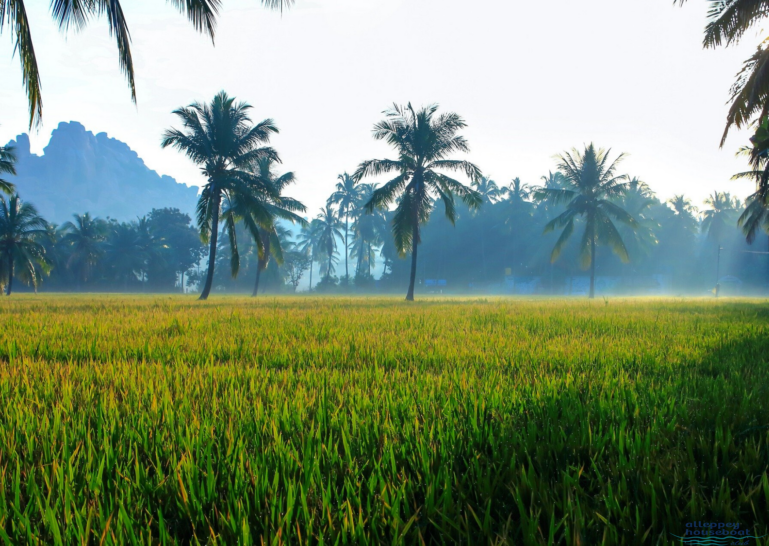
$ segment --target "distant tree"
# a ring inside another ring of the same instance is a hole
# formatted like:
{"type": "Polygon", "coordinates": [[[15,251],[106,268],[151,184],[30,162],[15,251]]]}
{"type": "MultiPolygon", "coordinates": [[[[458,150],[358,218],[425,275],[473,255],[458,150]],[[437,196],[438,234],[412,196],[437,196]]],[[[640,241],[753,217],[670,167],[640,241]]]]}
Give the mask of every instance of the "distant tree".
{"type": "Polygon", "coordinates": [[[703,211],[702,231],[706,235],[707,239],[713,241],[716,245],[720,245],[729,229],[733,227],[739,205],[731,196],[728,192],[715,192],[703,201],[709,208],[703,211]]]}
{"type": "Polygon", "coordinates": [[[62,225],[63,236],[62,243],[67,247],[69,255],[66,266],[74,272],[79,289],[81,281],[88,282],[104,251],[102,244],[106,240],[107,228],[107,223],[98,217],[93,217],[87,212],[81,215],[73,214],[75,222],[69,221],[62,225]]]}
{"type": "Polygon", "coordinates": [[[197,230],[192,226],[190,216],[175,208],[152,209],[147,216],[147,222],[150,233],[164,242],[161,251],[163,259],[151,261],[148,266],[150,282],[154,285],[171,281],[175,283],[176,275],[179,276],[181,290],[184,291],[185,281],[185,275],[202,260],[208,249],[202,244],[197,230]]]}
{"type": "MultiPolygon", "coordinates": [[[[206,179],[197,206],[197,221],[202,241],[209,243],[209,260],[206,281],[199,299],[207,300],[213,282],[221,208],[223,198],[232,203],[236,202],[241,212],[246,208],[252,209],[252,214],[242,214],[241,219],[257,213],[263,206],[263,201],[254,196],[266,196],[271,199],[280,199],[274,188],[252,172],[252,168],[258,160],[268,158],[280,162],[277,152],[269,147],[262,147],[278,129],[270,118],[252,126],[247,113],[251,106],[243,102],[238,103],[224,92],[219,92],[209,104],[195,103],[172,112],[182,120],[185,130],[170,129],[165,132],[161,147],[172,146],[185,153],[195,164],[199,165],[206,179]]],[[[229,214],[227,227],[232,254],[232,274],[236,277],[239,264],[234,226],[235,216],[229,214]]]]}
{"type": "Polygon", "coordinates": [[[479,181],[482,175],[480,169],[468,161],[447,159],[452,153],[469,151],[467,140],[456,133],[467,126],[465,121],[455,113],[448,113],[436,116],[438,105],[432,105],[415,111],[410,103],[405,106],[394,105],[392,109],[385,111],[386,119],[375,124],[373,136],[377,140],[384,140],[398,152],[398,160],[384,159],[367,160],[360,164],[354,175],[357,182],[368,176],[378,176],[389,173],[398,173],[395,177],[376,189],[365,206],[368,212],[378,209],[386,210],[390,205],[397,202],[392,223],[394,242],[399,254],[403,257],[409,249],[412,255],[409,286],[406,301],[413,301],[417,266],[417,251],[420,240],[420,225],[428,221],[433,208],[434,195],[443,201],[446,218],[453,224],[456,218],[454,195],[458,196],[471,209],[478,208],[483,201],[478,192],[441,172],[442,170],[463,172],[471,181],[479,181]]]}
{"type": "MultiPolygon", "coordinates": [[[[121,4],[119,0],[92,0],[86,1],[52,0],[51,10],[54,21],[63,32],[72,27],[79,30],[86,26],[91,20],[106,16],[109,26],[110,35],[115,37],[119,54],[119,65],[129,84],[132,100],[136,102],[136,96],[130,34],[121,4]]],[[[15,45],[14,52],[18,52],[21,63],[23,84],[26,88],[30,113],[30,128],[41,121],[42,113],[42,101],[40,77],[24,0],[0,0],[0,33],[3,31],[6,19],[15,37],[15,45]]],[[[184,14],[197,30],[210,36],[213,42],[216,26],[216,18],[221,4],[220,0],[186,1],[172,0],[173,4],[184,14]]],[[[290,6],[294,0],[261,0],[262,4],[270,8],[281,10],[290,6]]]]}
{"type": "Polygon", "coordinates": [[[629,258],[637,265],[641,263],[645,257],[649,257],[658,243],[657,233],[661,225],[652,217],[651,208],[658,203],[654,193],[648,185],[636,177],[628,179],[624,193],[616,202],[637,221],[635,226],[624,225],[620,227],[620,234],[628,249],[629,258]]]}
{"type": "Polygon", "coordinates": [[[39,269],[47,273],[50,268],[45,256],[45,248],[40,244],[39,239],[46,234],[47,222],[40,216],[33,205],[22,202],[17,193],[7,199],[0,195],[0,275],[5,286],[7,296],[11,296],[14,277],[18,277],[22,281],[37,288],[40,281],[39,269]]]}
{"type": "Polygon", "coordinates": [[[292,250],[284,252],[282,268],[283,274],[287,281],[292,287],[295,293],[304,274],[310,266],[311,262],[310,258],[306,253],[296,250],[292,250]]]}
{"type": "Polygon", "coordinates": [[[313,286],[312,281],[313,263],[320,260],[321,254],[320,239],[321,229],[321,225],[318,219],[314,219],[308,224],[303,226],[297,238],[296,246],[297,250],[307,255],[309,259],[309,286],[308,291],[312,291],[313,286]]]}
{"type": "MultiPolygon", "coordinates": [[[[5,174],[16,175],[15,165],[16,161],[15,148],[11,146],[0,146],[0,175],[5,174]]],[[[10,182],[0,177],[0,191],[11,195],[15,190],[15,186],[10,182]]],[[[2,19],[2,7],[0,7],[0,22],[2,19]]]]}
{"type": "Polygon", "coordinates": [[[322,280],[329,282],[335,271],[337,248],[337,238],[343,239],[341,231],[343,226],[336,211],[329,205],[322,208],[316,219],[318,232],[317,241],[317,245],[320,252],[322,262],[321,269],[321,274],[322,280]]]}
{"type": "Polygon", "coordinates": [[[471,185],[481,198],[483,204],[491,204],[496,202],[504,196],[505,192],[503,189],[500,189],[496,182],[492,179],[481,175],[480,179],[471,181],[471,185]]]}
{"type": "MultiPolygon", "coordinates": [[[[369,215],[362,207],[357,210],[352,229],[354,237],[351,249],[356,258],[356,278],[362,276],[371,277],[371,269],[376,260],[376,248],[383,244],[387,230],[387,220],[383,211],[376,209],[369,215]],[[362,270],[365,263],[367,270],[362,270]]],[[[368,202],[376,188],[374,184],[360,183],[359,187],[361,192],[361,202],[368,202]]]]}
{"type": "Polygon", "coordinates": [[[626,211],[612,201],[621,197],[626,190],[625,176],[616,174],[617,166],[624,156],[620,154],[613,162],[609,162],[609,152],[596,148],[591,144],[585,147],[584,153],[574,149],[559,155],[559,169],[565,179],[564,188],[541,187],[536,190],[537,196],[556,204],[566,203],[566,210],[548,223],[545,227],[545,233],[561,228],[563,230],[551,254],[551,263],[558,258],[574,230],[575,219],[582,216],[585,220],[585,228],[580,245],[580,259],[582,267],[590,267],[590,299],[595,297],[595,268],[596,246],[600,244],[607,245],[626,263],[629,259],[627,249],[614,223],[612,218],[632,227],[637,225],[635,219],[626,211]]]}
{"type": "Polygon", "coordinates": [[[335,187],[335,190],[328,199],[327,205],[339,205],[339,217],[344,219],[344,235],[345,261],[345,284],[349,285],[349,274],[348,257],[350,252],[350,248],[348,240],[349,230],[349,220],[352,212],[360,205],[361,197],[361,189],[355,184],[357,182],[346,172],[337,176],[338,181],[335,187]]]}
{"type": "Polygon", "coordinates": [[[124,291],[128,289],[129,283],[136,281],[138,272],[142,271],[145,266],[146,256],[140,242],[136,226],[129,223],[122,223],[114,222],[110,225],[104,248],[104,256],[116,279],[122,283],[124,291]]]}

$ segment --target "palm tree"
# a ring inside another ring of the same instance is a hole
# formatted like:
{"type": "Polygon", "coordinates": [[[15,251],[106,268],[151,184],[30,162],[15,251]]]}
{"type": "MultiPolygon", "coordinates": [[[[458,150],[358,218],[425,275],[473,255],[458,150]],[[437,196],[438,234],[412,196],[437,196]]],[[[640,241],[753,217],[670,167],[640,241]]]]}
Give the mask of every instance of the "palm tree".
{"type": "Polygon", "coordinates": [[[115,223],[109,227],[111,232],[104,245],[107,261],[114,270],[116,278],[123,281],[124,290],[127,290],[129,281],[136,281],[136,273],[144,270],[146,258],[136,226],[128,223],[115,223]]]}
{"type": "MultiPolygon", "coordinates": [[[[741,128],[750,124],[758,114],[760,120],[769,114],[769,45],[765,39],[758,46],[755,53],[745,61],[731,89],[730,106],[724,131],[721,141],[722,148],[732,126],[741,128]]],[[[703,48],[713,48],[738,44],[746,33],[758,25],[769,13],[769,0],[709,0],[710,5],[703,43],[703,48]]],[[[682,4],[687,0],[675,0],[676,3],[682,4]]]]}
{"type": "Polygon", "coordinates": [[[290,197],[281,195],[285,188],[296,181],[294,173],[288,172],[278,176],[272,171],[277,161],[272,157],[262,157],[255,162],[253,173],[263,185],[273,188],[271,192],[261,191],[261,186],[253,186],[254,191],[247,200],[236,194],[229,195],[227,205],[222,215],[226,231],[232,240],[230,248],[236,250],[232,255],[232,260],[238,262],[230,264],[234,272],[239,268],[239,255],[237,251],[237,242],[233,239],[236,221],[243,222],[257,249],[257,263],[255,284],[252,296],[257,296],[261,273],[268,265],[270,258],[274,257],[278,264],[282,264],[282,254],[279,234],[288,231],[277,225],[276,221],[280,219],[295,223],[304,224],[305,220],[295,212],[305,212],[306,208],[302,203],[290,197]]]}
{"type": "MultiPolygon", "coordinates": [[[[15,148],[11,146],[4,147],[0,145],[0,175],[7,174],[16,175],[15,164],[16,161],[15,148]]],[[[1,191],[7,194],[12,194],[15,190],[14,185],[2,178],[0,178],[0,191],[1,191]]]]}
{"type": "Polygon", "coordinates": [[[335,187],[335,190],[328,199],[327,205],[339,205],[339,218],[344,217],[344,236],[345,258],[345,284],[349,286],[349,276],[348,257],[350,249],[348,241],[349,227],[349,221],[351,210],[356,208],[360,203],[360,199],[361,195],[360,190],[356,185],[356,181],[346,172],[337,176],[338,181],[335,187]]]}
{"type": "Polygon", "coordinates": [[[33,205],[22,202],[17,193],[7,199],[0,195],[0,250],[2,279],[6,287],[6,295],[11,296],[14,275],[36,288],[40,280],[37,268],[42,269],[46,274],[49,270],[49,265],[45,256],[45,250],[38,240],[42,236],[46,234],[47,222],[40,216],[33,205]]]}
{"type": "Polygon", "coordinates": [[[482,175],[481,178],[477,180],[473,180],[471,184],[475,190],[481,197],[483,204],[492,204],[501,199],[506,191],[499,188],[495,181],[482,175]]]}
{"type": "Polygon", "coordinates": [[[620,229],[623,240],[629,245],[628,254],[636,262],[640,262],[641,258],[649,255],[654,247],[658,244],[657,234],[661,225],[652,217],[650,210],[658,201],[649,185],[634,176],[627,181],[625,191],[619,200],[619,204],[636,220],[636,227],[625,226],[620,229]]]}
{"type": "MultiPolygon", "coordinates": [[[[354,240],[352,246],[352,253],[357,256],[356,267],[356,277],[362,274],[362,264],[367,264],[369,278],[371,274],[371,269],[376,260],[376,248],[382,244],[387,227],[386,217],[383,211],[375,209],[372,214],[366,214],[362,208],[356,211],[355,220],[352,228],[354,235],[354,240]]],[[[376,188],[374,184],[363,184],[359,185],[361,192],[361,202],[367,202],[376,188]]]]}
{"type": "Polygon", "coordinates": [[[70,248],[70,255],[67,262],[67,267],[75,270],[79,289],[80,281],[86,282],[90,280],[92,271],[97,264],[103,252],[102,244],[106,237],[106,223],[98,217],[93,217],[87,212],[81,215],[74,214],[74,222],[69,221],[63,224],[61,229],[64,233],[62,243],[70,248]]]}
{"type": "MultiPolygon", "coordinates": [[[[262,147],[278,129],[270,118],[252,126],[248,113],[252,106],[242,102],[237,103],[222,90],[209,104],[194,103],[187,107],[178,109],[172,112],[182,120],[185,131],[170,129],[165,132],[162,143],[163,148],[172,146],[186,154],[201,170],[206,179],[197,206],[197,221],[202,241],[210,244],[208,269],[205,284],[199,299],[204,300],[208,298],[213,282],[222,199],[237,203],[238,210],[248,208],[255,212],[263,208],[263,200],[280,198],[273,187],[250,170],[261,159],[280,160],[276,151],[269,147],[262,147]]],[[[227,229],[232,252],[232,275],[237,276],[239,261],[234,226],[228,223],[227,229]]],[[[225,218],[229,223],[234,222],[235,214],[225,218]]]]}
{"type": "Polygon", "coordinates": [[[386,119],[375,125],[373,135],[376,140],[384,140],[398,152],[398,160],[384,159],[367,160],[360,164],[354,175],[357,182],[368,176],[377,176],[388,173],[397,173],[397,176],[375,190],[365,207],[369,213],[376,209],[387,209],[392,203],[397,202],[392,223],[394,242],[399,254],[403,257],[410,248],[412,256],[409,288],[405,300],[413,302],[417,263],[417,251],[420,240],[420,225],[427,222],[433,207],[433,195],[437,195],[443,202],[446,216],[452,224],[456,221],[455,194],[471,209],[477,209],[483,201],[476,191],[441,172],[442,170],[463,172],[471,181],[479,181],[482,175],[479,168],[468,161],[447,159],[453,153],[470,151],[466,139],[456,133],[467,126],[465,121],[455,113],[448,113],[436,116],[438,105],[432,105],[415,111],[410,103],[406,106],[394,105],[392,109],[385,111],[386,119]]]}
{"type": "Polygon", "coordinates": [[[551,253],[551,263],[557,259],[574,230],[575,219],[582,216],[585,220],[585,229],[580,245],[581,263],[582,267],[590,267],[590,299],[595,297],[595,279],[596,245],[603,244],[608,246],[626,263],[629,259],[627,250],[612,218],[635,228],[636,221],[630,214],[611,201],[622,196],[626,189],[625,176],[616,174],[616,170],[624,155],[620,154],[613,162],[609,162],[609,152],[599,148],[598,151],[591,142],[582,153],[574,148],[571,153],[566,152],[558,156],[559,162],[558,167],[564,178],[565,188],[540,187],[536,191],[538,198],[547,200],[556,205],[566,202],[566,210],[548,223],[545,227],[544,233],[560,228],[564,228],[551,253]]]}
{"type": "MultiPolygon", "coordinates": [[[[110,35],[115,37],[118,49],[120,70],[126,76],[131,92],[132,101],[136,102],[136,96],[130,34],[121,4],[119,0],[93,0],[87,1],[51,0],[51,12],[55,22],[63,32],[72,27],[79,30],[85,27],[91,20],[106,16],[109,26],[110,35]]],[[[15,39],[14,52],[18,52],[21,64],[23,84],[27,92],[30,115],[30,127],[41,122],[42,110],[41,81],[24,0],[0,0],[0,34],[7,20],[15,39]]],[[[192,23],[196,30],[209,35],[213,43],[216,27],[216,18],[221,4],[220,0],[187,1],[171,0],[177,8],[192,23]]],[[[262,4],[270,8],[283,10],[292,4],[294,0],[261,0],[262,4]]]]}
{"type": "Polygon", "coordinates": [[[337,238],[342,239],[341,229],[343,225],[341,222],[337,213],[330,205],[323,207],[317,217],[317,224],[318,234],[317,245],[321,255],[321,259],[325,258],[326,262],[325,267],[325,280],[328,281],[335,271],[335,267],[337,246],[337,238]]]}
{"type": "Polygon", "coordinates": [[[719,246],[728,229],[733,225],[735,215],[739,204],[733,200],[728,192],[714,192],[712,195],[705,199],[704,203],[711,207],[703,212],[702,230],[709,240],[713,241],[719,246]]]}
{"type": "Polygon", "coordinates": [[[298,251],[302,252],[308,256],[310,260],[310,269],[309,286],[308,291],[312,291],[312,283],[313,263],[320,260],[320,235],[321,229],[319,220],[313,219],[309,224],[303,225],[297,239],[296,246],[298,251]]]}

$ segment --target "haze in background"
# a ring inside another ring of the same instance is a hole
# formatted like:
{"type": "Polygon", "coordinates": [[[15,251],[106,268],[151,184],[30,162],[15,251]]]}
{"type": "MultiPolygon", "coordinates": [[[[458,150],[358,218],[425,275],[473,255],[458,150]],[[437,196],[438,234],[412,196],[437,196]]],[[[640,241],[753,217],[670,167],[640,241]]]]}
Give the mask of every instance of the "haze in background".
{"type": "MultiPolygon", "coordinates": [[[[531,2],[471,2],[456,0],[297,0],[296,7],[282,15],[264,10],[256,0],[225,0],[214,47],[169,5],[151,0],[137,0],[124,6],[132,34],[139,106],[131,104],[129,90],[118,69],[117,50],[103,20],[81,33],[60,34],[51,19],[46,1],[27,4],[43,80],[44,126],[31,135],[32,153],[39,153],[60,121],[78,120],[93,132],[104,132],[129,144],[150,168],[190,185],[200,184],[200,173],[180,153],[158,147],[163,129],[178,123],[170,111],[195,100],[206,101],[221,89],[254,105],[253,119],[275,118],[282,132],[274,141],[287,169],[296,171],[300,181],[290,192],[304,201],[313,217],[331,191],[338,172],[352,171],[362,159],[392,155],[386,145],[371,140],[371,128],[391,102],[436,103],[465,117],[473,160],[502,185],[517,175],[530,185],[555,166],[553,154],[588,142],[630,153],[623,170],[644,180],[664,199],[685,192],[697,205],[716,188],[745,198],[751,191],[751,182],[730,182],[731,174],[745,169],[745,162],[733,153],[747,142],[747,134],[734,131],[723,150],[718,150],[732,78],[755,47],[749,38],[736,48],[702,51],[701,43],[706,11],[705,2],[692,2],[682,9],[667,0],[610,0],[531,2]]],[[[28,130],[28,112],[17,58],[12,58],[11,32],[5,32],[0,52],[0,143],[28,130]]]]}

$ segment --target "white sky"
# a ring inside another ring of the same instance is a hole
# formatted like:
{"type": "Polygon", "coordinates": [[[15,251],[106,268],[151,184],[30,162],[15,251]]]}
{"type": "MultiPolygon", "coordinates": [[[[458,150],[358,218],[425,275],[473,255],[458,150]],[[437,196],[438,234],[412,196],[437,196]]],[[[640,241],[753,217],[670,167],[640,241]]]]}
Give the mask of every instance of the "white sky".
{"type": "MultiPolygon", "coordinates": [[[[552,0],[545,2],[466,0],[297,0],[297,6],[282,15],[264,10],[256,0],[225,0],[214,47],[168,4],[152,0],[126,0],[123,4],[132,34],[139,106],[131,104],[129,90],[118,68],[117,51],[103,18],[81,33],[62,34],[54,26],[45,1],[26,1],[42,76],[45,125],[31,137],[33,152],[40,153],[59,121],[78,120],[95,133],[103,131],[129,144],[150,168],[191,185],[202,182],[198,171],[179,152],[159,148],[162,130],[178,123],[170,111],[195,100],[206,101],[221,89],[253,105],[253,119],[274,118],[282,132],[272,143],[282,155],[285,169],[294,171],[300,180],[291,193],[305,202],[313,216],[331,191],[338,173],[354,170],[360,160],[391,155],[386,145],[371,139],[371,127],[392,102],[436,103],[465,117],[472,160],[502,185],[516,175],[533,185],[555,165],[553,154],[588,142],[630,153],[623,170],[648,182],[663,199],[684,192],[698,205],[713,189],[725,190],[744,198],[751,191],[751,183],[730,181],[730,175],[744,169],[744,161],[733,154],[748,138],[735,132],[722,151],[718,149],[730,86],[742,63],[753,51],[759,37],[750,35],[736,48],[702,51],[701,42],[707,3],[694,0],[681,9],[668,0],[552,0]]],[[[6,26],[0,46],[0,144],[28,129],[27,106],[17,57],[13,59],[11,35],[6,26]]]]}

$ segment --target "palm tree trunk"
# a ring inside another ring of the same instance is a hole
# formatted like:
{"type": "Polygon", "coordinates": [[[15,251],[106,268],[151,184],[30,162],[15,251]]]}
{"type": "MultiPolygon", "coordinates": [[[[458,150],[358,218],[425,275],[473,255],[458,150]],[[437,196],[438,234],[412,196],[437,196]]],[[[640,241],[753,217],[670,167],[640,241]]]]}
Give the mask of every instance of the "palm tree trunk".
{"type": "Polygon", "coordinates": [[[593,226],[591,240],[591,268],[590,289],[589,298],[593,299],[595,295],[595,265],[596,261],[595,248],[595,227],[593,223],[593,226]]]}
{"type": "Polygon", "coordinates": [[[259,286],[261,273],[262,269],[261,264],[258,264],[256,277],[255,284],[253,292],[251,296],[256,297],[258,293],[259,286]]]}
{"type": "Polygon", "coordinates": [[[215,262],[218,234],[219,212],[221,195],[219,191],[215,190],[215,194],[212,215],[212,219],[208,267],[205,285],[203,290],[198,300],[206,300],[210,293],[213,281],[215,262]]]}
{"type": "Polygon", "coordinates": [[[349,253],[348,240],[348,235],[349,231],[348,226],[347,207],[345,210],[345,259],[346,281],[346,285],[349,286],[349,278],[348,257],[349,253]]]}
{"type": "Polygon", "coordinates": [[[314,262],[315,261],[311,258],[310,264],[310,268],[309,285],[308,292],[311,292],[312,290],[312,277],[314,262]]]}
{"type": "Polygon", "coordinates": [[[13,262],[13,256],[9,251],[8,256],[8,282],[6,294],[8,296],[10,296],[12,292],[12,284],[14,271],[13,262]]]}
{"type": "Polygon", "coordinates": [[[406,301],[413,301],[414,299],[415,280],[417,268],[418,235],[418,222],[415,222],[412,235],[412,259],[410,275],[410,283],[406,298],[406,301]]]}
{"type": "Polygon", "coordinates": [[[368,269],[369,277],[371,277],[371,244],[369,241],[368,246],[367,261],[368,265],[368,269]]]}

